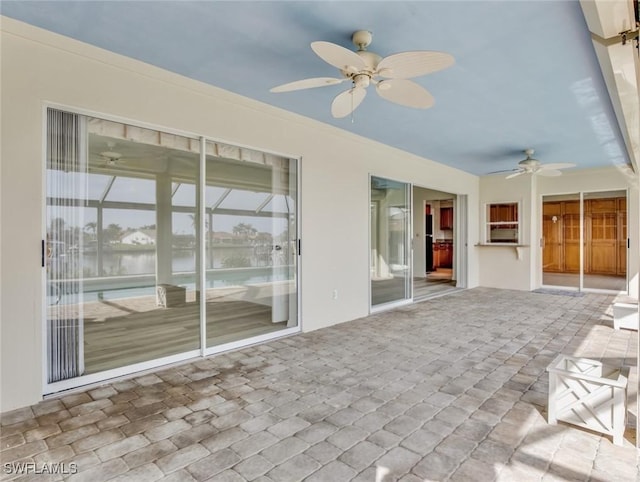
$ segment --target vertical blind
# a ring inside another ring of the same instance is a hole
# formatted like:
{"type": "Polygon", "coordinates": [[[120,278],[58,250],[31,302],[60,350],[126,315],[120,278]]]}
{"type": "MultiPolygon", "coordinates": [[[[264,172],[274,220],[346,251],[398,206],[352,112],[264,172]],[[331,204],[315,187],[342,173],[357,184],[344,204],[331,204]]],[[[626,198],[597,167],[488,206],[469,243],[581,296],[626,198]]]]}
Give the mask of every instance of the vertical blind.
{"type": "Polygon", "coordinates": [[[84,369],[83,354],[82,271],[81,255],[83,250],[82,228],[84,224],[82,207],[78,201],[86,199],[86,154],[83,130],[84,117],[50,108],[47,113],[46,193],[47,198],[46,239],[47,326],[47,337],[48,379],[49,383],[81,375],[84,369]]]}

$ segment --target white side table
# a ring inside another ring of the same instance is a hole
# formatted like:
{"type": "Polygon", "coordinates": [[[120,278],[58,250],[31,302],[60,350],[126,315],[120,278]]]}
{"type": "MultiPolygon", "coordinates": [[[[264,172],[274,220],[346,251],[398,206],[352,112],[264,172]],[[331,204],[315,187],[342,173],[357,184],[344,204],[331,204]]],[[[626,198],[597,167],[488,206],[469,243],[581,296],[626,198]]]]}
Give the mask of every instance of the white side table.
{"type": "Polygon", "coordinates": [[[628,329],[638,331],[639,327],[639,316],[638,305],[633,303],[627,303],[617,302],[613,304],[614,327],[616,330],[623,329],[628,329]]]}
{"type": "Polygon", "coordinates": [[[559,354],[548,367],[549,377],[548,423],[553,424],[562,421],[612,436],[614,445],[622,445],[626,419],[627,384],[629,371],[629,367],[614,367],[605,365],[598,361],[559,354]]]}

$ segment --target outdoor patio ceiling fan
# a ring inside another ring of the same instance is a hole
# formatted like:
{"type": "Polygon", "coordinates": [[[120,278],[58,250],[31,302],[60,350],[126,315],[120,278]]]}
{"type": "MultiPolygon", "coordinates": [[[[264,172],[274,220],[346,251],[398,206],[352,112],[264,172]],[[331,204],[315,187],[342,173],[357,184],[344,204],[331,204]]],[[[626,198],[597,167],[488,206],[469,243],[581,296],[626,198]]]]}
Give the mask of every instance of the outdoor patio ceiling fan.
{"type": "Polygon", "coordinates": [[[360,30],[352,34],[352,41],[358,50],[354,52],[331,42],[317,41],[311,43],[312,50],[323,60],[338,69],[341,77],[328,77],[310,78],[285,84],[272,88],[270,92],[277,93],[334,85],[350,81],[351,87],[336,96],[331,105],[331,112],[334,118],[343,118],[352,113],[363,102],[370,84],[375,85],[376,91],[383,99],[405,106],[422,109],[430,108],[434,103],[433,96],[420,85],[408,79],[432,73],[454,65],[454,58],[446,53],[434,51],[410,51],[394,54],[383,58],[377,54],[366,50],[372,40],[372,32],[360,30]]]}
{"type": "Polygon", "coordinates": [[[573,168],[577,165],[573,163],[552,163],[544,164],[532,157],[534,153],[534,149],[527,149],[524,151],[526,158],[518,163],[518,167],[512,170],[496,171],[495,173],[514,171],[505,177],[508,179],[514,178],[523,174],[542,175],[540,176],[553,177],[562,175],[561,169],[573,168]]]}
{"type": "Polygon", "coordinates": [[[110,150],[109,151],[99,152],[99,156],[102,161],[102,166],[114,166],[118,164],[121,160],[123,154],[110,150]]]}

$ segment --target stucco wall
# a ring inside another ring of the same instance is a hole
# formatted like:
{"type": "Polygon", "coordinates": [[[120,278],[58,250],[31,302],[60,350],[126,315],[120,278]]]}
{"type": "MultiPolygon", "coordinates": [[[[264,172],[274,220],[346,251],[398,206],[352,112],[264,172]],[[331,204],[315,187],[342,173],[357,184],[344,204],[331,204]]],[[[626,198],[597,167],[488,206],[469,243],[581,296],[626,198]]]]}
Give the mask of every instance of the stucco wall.
{"type": "MultiPolygon", "coordinates": [[[[524,175],[508,180],[501,176],[487,176],[480,178],[480,203],[478,207],[478,216],[482,221],[482,213],[487,203],[514,202],[521,202],[522,236],[522,244],[526,246],[520,249],[520,259],[513,247],[476,247],[479,265],[479,282],[481,286],[509,289],[532,290],[542,286],[542,271],[541,267],[542,251],[540,240],[542,236],[542,199],[544,195],[617,190],[628,190],[628,231],[631,247],[637,246],[637,237],[639,228],[638,197],[637,183],[627,170],[613,167],[581,170],[567,170],[561,177],[548,177],[524,175]]],[[[638,267],[639,263],[637,250],[631,249],[629,253],[629,267],[630,295],[637,296],[638,291],[638,267]]]]}
{"type": "MultiPolygon", "coordinates": [[[[455,193],[468,194],[470,207],[478,204],[478,177],[394,149],[349,133],[111,53],[3,17],[1,46],[2,78],[1,249],[1,383],[0,412],[34,403],[41,399],[43,379],[43,273],[40,263],[40,245],[43,234],[43,114],[46,103],[94,115],[118,118],[134,123],[204,136],[301,158],[301,225],[303,246],[301,284],[302,325],[305,332],[364,316],[369,312],[369,289],[368,216],[369,174],[396,179],[455,193]],[[332,299],[333,290],[338,290],[338,299],[332,299]]],[[[469,286],[478,285],[478,270],[474,250],[469,251],[469,286]]],[[[477,218],[469,216],[470,246],[477,242],[477,218]]]]}
{"type": "MultiPolygon", "coordinates": [[[[340,130],[129,59],[2,17],[1,128],[0,211],[0,412],[40,401],[43,387],[43,271],[40,265],[40,244],[43,234],[43,159],[44,107],[49,104],[89,114],[193,134],[301,158],[301,227],[303,246],[301,285],[302,330],[309,331],[364,316],[369,312],[369,175],[382,176],[445,192],[468,195],[468,287],[483,286],[527,290],[540,286],[540,208],[543,194],[629,188],[631,181],[627,174],[613,168],[591,171],[567,172],[560,178],[531,178],[525,175],[508,181],[497,175],[480,178],[340,130]],[[519,260],[514,248],[477,247],[485,202],[521,201],[523,242],[519,260]]],[[[629,190],[629,231],[632,247],[638,247],[638,192],[635,186],[629,190]]],[[[629,258],[631,294],[638,293],[638,251],[632,248],[629,258]]]]}
{"type": "MultiPolygon", "coordinates": [[[[480,180],[480,203],[476,207],[481,230],[484,230],[486,204],[492,203],[517,202],[520,207],[519,215],[522,247],[517,249],[512,246],[475,246],[479,261],[480,282],[481,286],[509,289],[528,290],[532,289],[531,282],[531,227],[529,222],[532,218],[532,204],[531,200],[533,187],[531,176],[520,176],[506,181],[503,176],[484,176],[480,180]]],[[[484,241],[481,235],[480,240],[484,241]]]]}

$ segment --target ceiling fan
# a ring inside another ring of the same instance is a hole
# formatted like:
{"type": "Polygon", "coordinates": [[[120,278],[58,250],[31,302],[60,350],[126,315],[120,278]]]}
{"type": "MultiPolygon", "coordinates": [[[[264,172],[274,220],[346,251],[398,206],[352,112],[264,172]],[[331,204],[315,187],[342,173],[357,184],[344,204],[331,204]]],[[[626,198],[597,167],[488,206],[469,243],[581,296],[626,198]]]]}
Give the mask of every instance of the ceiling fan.
{"type": "Polygon", "coordinates": [[[122,154],[109,149],[108,151],[100,152],[99,157],[101,161],[102,167],[106,167],[108,166],[112,167],[117,165],[121,162],[122,154]]]}
{"type": "MultiPolygon", "coordinates": [[[[523,174],[532,174],[550,177],[560,176],[562,174],[561,169],[571,168],[576,166],[576,164],[570,163],[553,163],[543,164],[538,160],[532,157],[534,153],[534,149],[527,149],[523,152],[526,154],[526,158],[518,163],[518,168],[511,170],[513,173],[506,176],[506,179],[510,179],[523,174]]],[[[501,173],[505,171],[497,171],[501,173]]]]}
{"type": "Polygon", "coordinates": [[[285,84],[272,88],[271,92],[278,93],[339,84],[347,81],[351,82],[351,87],[334,98],[331,107],[332,117],[339,118],[348,116],[359,106],[366,96],[368,86],[374,83],[377,92],[381,97],[392,102],[409,107],[425,109],[431,107],[434,102],[432,95],[420,85],[408,79],[424,75],[447,68],[454,64],[454,58],[446,53],[434,51],[410,51],[394,54],[383,58],[377,54],[366,50],[372,40],[372,32],[360,30],[352,34],[352,41],[358,50],[354,52],[331,42],[317,41],[311,43],[311,48],[322,60],[339,69],[341,78],[329,77],[309,78],[285,84]]]}

